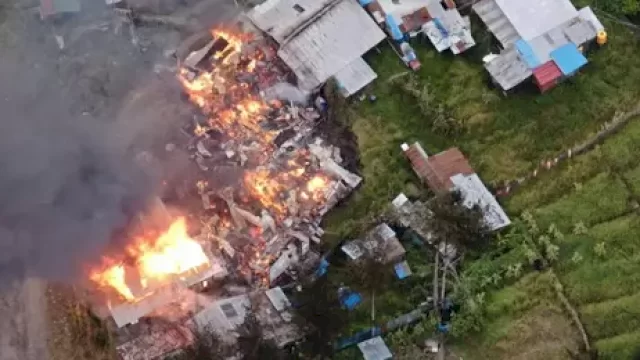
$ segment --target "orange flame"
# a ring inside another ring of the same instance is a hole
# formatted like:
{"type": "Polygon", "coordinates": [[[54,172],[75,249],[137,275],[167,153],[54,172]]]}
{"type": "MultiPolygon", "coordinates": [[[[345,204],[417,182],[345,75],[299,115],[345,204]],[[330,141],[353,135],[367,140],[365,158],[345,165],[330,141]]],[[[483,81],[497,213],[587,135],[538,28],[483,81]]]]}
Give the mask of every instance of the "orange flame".
{"type": "MultiPolygon", "coordinates": [[[[143,290],[147,289],[148,285],[154,282],[171,280],[175,276],[182,274],[201,266],[209,263],[209,259],[199,243],[188,236],[186,229],[186,223],[184,218],[179,218],[171,224],[168,230],[155,239],[138,238],[125,250],[135,261],[135,267],[140,277],[140,283],[143,290]]],[[[90,274],[90,279],[102,286],[110,286],[126,299],[131,301],[137,299],[132,290],[127,284],[124,264],[115,264],[102,271],[97,271],[90,274]]]]}

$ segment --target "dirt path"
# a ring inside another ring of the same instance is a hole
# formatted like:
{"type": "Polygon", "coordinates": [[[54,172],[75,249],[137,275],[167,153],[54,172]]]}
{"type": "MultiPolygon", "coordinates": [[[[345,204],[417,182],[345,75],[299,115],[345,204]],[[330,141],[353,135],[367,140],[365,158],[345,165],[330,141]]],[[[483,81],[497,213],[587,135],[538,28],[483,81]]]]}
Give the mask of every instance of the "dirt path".
{"type": "Polygon", "coordinates": [[[36,279],[29,279],[23,283],[17,283],[7,289],[0,296],[0,345],[0,360],[48,360],[47,349],[46,308],[45,293],[46,287],[43,281],[36,279]]]}

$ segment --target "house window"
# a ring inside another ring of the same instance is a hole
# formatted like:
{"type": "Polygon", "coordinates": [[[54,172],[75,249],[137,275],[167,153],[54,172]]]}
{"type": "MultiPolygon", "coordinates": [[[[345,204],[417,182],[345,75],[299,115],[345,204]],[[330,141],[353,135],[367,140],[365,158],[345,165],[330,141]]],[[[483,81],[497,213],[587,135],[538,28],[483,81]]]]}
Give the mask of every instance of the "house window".
{"type": "Polygon", "coordinates": [[[231,303],[226,303],[220,306],[220,307],[226,317],[230,319],[238,316],[238,314],[231,303]]]}
{"type": "Polygon", "coordinates": [[[293,9],[297,11],[299,13],[301,13],[305,11],[303,7],[298,4],[295,4],[293,7],[293,9]]]}

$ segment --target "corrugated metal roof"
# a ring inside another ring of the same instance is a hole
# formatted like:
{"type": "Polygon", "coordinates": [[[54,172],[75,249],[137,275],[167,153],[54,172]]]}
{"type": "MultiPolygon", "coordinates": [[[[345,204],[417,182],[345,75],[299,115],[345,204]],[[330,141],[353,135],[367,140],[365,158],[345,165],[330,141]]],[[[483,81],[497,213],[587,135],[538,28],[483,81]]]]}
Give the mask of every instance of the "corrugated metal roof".
{"type": "Polygon", "coordinates": [[[187,272],[175,277],[171,283],[157,289],[151,294],[136,302],[126,302],[113,307],[109,310],[118,328],[127,325],[137,323],[139,319],[150,313],[175,301],[179,302],[183,295],[184,290],[205,280],[213,278],[222,278],[228,274],[226,269],[222,266],[223,260],[211,256],[211,266],[202,266],[193,271],[187,272]]]}
{"type": "Polygon", "coordinates": [[[452,187],[451,176],[461,173],[466,175],[474,173],[466,158],[458,148],[452,148],[432,156],[428,157],[422,148],[419,143],[413,143],[405,153],[411,163],[414,170],[421,179],[435,192],[448,192],[452,187]]]}
{"type": "Polygon", "coordinates": [[[591,40],[595,39],[597,33],[595,27],[590,22],[586,21],[581,18],[576,18],[564,27],[564,32],[570,41],[579,46],[591,40]]]}
{"type": "Polygon", "coordinates": [[[535,82],[541,90],[543,92],[544,92],[555,86],[559,78],[562,77],[562,73],[555,63],[553,61],[549,61],[536,68],[533,72],[535,82]]]}
{"type": "Polygon", "coordinates": [[[398,23],[402,23],[402,17],[413,13],[426,6],[427,0],[403,0],[395,3],[391,0],[376,0],[382,10],[385,14],[393,16],[398,23]]]}
{"type": "Polygon", "coordinates": [[[500,86],[505,91],[513,88],[524,81],[532,75],[532,71],[520,57],[515,47],[510,47],[505,50],[498,56],[484,65],[491,76],[500,86]]]}
{"type": "Polygon", "coordinates": [[[386,264],[400,259],[405,255],[406,251],[398,239],[395,232],[386,224],[384,223],[377,226],[368,232],[364,239],[358,239],[348,242],[341,247],[341,250],[353,260],[357,260],[363,256],[371,256],[375,253],[376,249],[380,249],[385,252],[382,261],[386,264]]]}
{"type": "Polygon", "coordinates": [[[520,36],[527,41],[543,34],[561,25],[578,16],[578,12],[570,0],[538,0],[534,1],[528,0],[494,0],[499,7],[520,36]]]}
{"type": "Polygon", "coordinates": [[[500,42],[505,49],[515,43],[516,40],[520,38],[517,32],[495,1],[496,0],[482,0],[473,5],[473,9],[478,15],[488,28],[500,42]]]}
{"type": "Polygon", "coordinates": [[[281,45],[278,54],[281,58],[294,72],[298,78],[300,87],[307,90],[316,88],[345,67],[382,41],[385,37],[384,33],[367,13],[353,0],[343,0],[289,39],[281,45]]]}
{"type": "Polygon", "coordinates": [[[566,45],[569,41],[563,31],[563,27],[559,27],[552,30],[529,41],[529,43],[533,50],[540,63],[545,63],[551,60],[550,55],[551,51],[561,46],[566,45]]]}
{"type": "Polygon", "coordinates": [[[344,68],[334,75],[334,77],[341,88],[345,96],[350,96],[358,91],[370,83],[377,78],[377,74],[362,58],[358,58],[344,68]]]}
{"type": "Polygon", "coordinates": [[[604,30],[604,27],[592,10],[589,6],[583,8],[578,11],[580,18],[592,24],[596,31],[597,32],[604,30]]]}
{"type": "Polygon", "coordinates": [[[134,303],[127,302],[113,307],[110,310],[111,315],[118,327],[122,327],[129,324],[133,324],[137,323],[139,319],[159,308],[160,308],[180,299],[180,292],[185,288],[179,284],[175,283],[157,290],[150,295],[134,303]]]}
{"type": "MultiPolygon", "coordinates": [[[[289,307],[287,304],[279,304],[286,307],[281,311],[276,309],[267,292],[256,292],[248,294],[244,294],[218,301],[211,305],[194,316],[193,321],[200,330],[209,328],[217,332],[227,340],[234,340],[236,335],[234,330],[244,322],[248,311],[252,311],[262,328],[264,339],[273,339],[280,348],[304,336],[304,331],[291,321],[293,315],[288,311],[289,307]]],[[[277,293],[283,290],[276,288],[267,291],[273,290],[277,293]]]]}
{"type": "Polygon", "coordinates": [[[576,72],[582,67],[588,63],[587,59],[584,56],[578,49],[576,45],[572,43],[570,43],[559,48],[551,52],[551,57],[561,71],[566,76],[572,75],[576,72]]]}
{"type": "Polygon", "coordinates": [[[522,58],[530,69],[534,69],[541,64],[536,55],[532,47],[523,39],[518,39],[515,43],[516,48],[520,54],[522,58]]]}
{"type": "Polygon", "coordinates": [[[324,8],[337,0],[269,0],[249,10],[248,15],[251,20],[256,26],[270,35],[279,43],[283,42],[295,29],[318,14],[324,8]]]}
{"type": "Polygon", "coordinates": [[[446,10],[444,15],[441,19],[448,31],[450,40],[450,48],[453,54],[458,54],[474,46],[475,45],[475,41],[472,36],[470,25],[470,21],[465,20],[460,14],[457,9],[446,10]]]}
{"type": "Polygon", "coordinates": [[[446,49],[450,49],[454,54],[458,54],[474,46],[475,42],[471,34],[471,30],[467,23],[460,14],[456,8],[451,10],[441,11],[441,15],[426,23],[422,27],[424,32],[438,51],[440,52],[446,49]]]}
{"type": "Polygon", "coordinates": [[[291,307],[291,303],[280,287],[276,287],[266,291],[266,295],[274,307],[278,311],[283,311],[286,309],[291,307]]]}
{"type": "Polygon", "coordinates": [[[485,222],[493,232],[509,225],[511,221],[495,198],[488,190],[481,180],[476,174],[468,175],[459,174],[452,177],[451,180],[457,190],[459,190],[462,196],[464,205],[469,208],[473,208],[476,205],[480,207],[483,213],[483,217],[485,222]]]}
{"type": "Polygon", "coordinates": [[[389,349],[381,337],[378,336],[371,339],[362,342],[358,344],[358,347],[362,353],[365,360],[384,360],[391,359],[392,355],[389,349]]]}
{"type": "Polygon", "coordinates": [[[252,305],[248,294],[244,294],[218,301],[194,316],[193,320],[197,327],[202,330],[209,328],[218,332],[222,335],[226,335],[232,330],[244,322],[248,308],[252,305]]]}

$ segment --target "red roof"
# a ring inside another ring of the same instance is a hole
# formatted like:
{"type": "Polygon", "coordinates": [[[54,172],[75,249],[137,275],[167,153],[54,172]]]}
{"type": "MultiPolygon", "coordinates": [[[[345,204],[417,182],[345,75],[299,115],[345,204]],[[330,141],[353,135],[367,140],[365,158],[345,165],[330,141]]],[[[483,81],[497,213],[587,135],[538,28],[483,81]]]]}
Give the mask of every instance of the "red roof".
{"type": "Polygon", "coordinates": [[[557,80],[562,76],[562,73],[558,66],[553,61],[549,61],[534,69],[533,72],[534,80],[542,92],[544,92],[552,88],[557,84],[557,80]]]}
{"type": "Polygon", "coordinates": [[[409,159],[415,172],[434,192],[448,192],[453,186],[450,178],[456,174],[470,175],[475,173],[461,151],[457,148],[452,148],[438,154],[428,157],[418,142],[409,147],[405,153],[409,159]]]}

